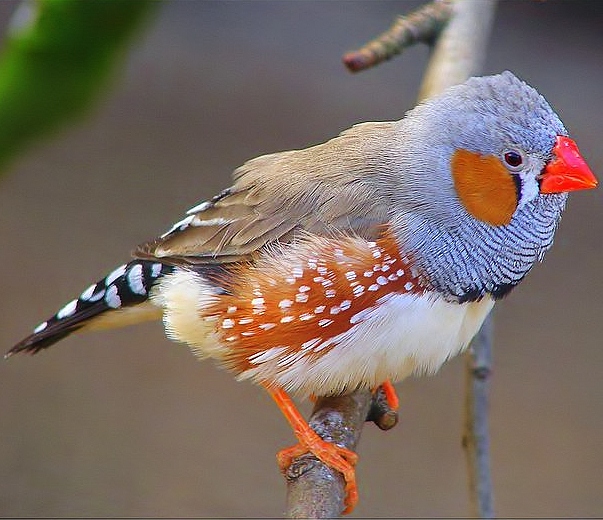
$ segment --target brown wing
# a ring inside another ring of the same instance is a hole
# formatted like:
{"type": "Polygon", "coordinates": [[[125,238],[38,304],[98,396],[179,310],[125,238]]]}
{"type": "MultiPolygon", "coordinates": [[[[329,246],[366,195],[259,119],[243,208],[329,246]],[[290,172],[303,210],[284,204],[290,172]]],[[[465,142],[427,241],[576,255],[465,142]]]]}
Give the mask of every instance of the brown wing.
{"type": "Polygon", "coordinates": [[[193,264],[220,263],[238,261],[248,256],[269,242],[280,239],[296,227],[296,223],[280,214],[262,215],[257,211],[257,203],[247,190],[238,191],[234,188],[229,188],[209,201],[203,203],[189,211],[186,218],[177,223],[166,233],[160,237],[139,246],[134,253],[135,258],[159,259],[167,263],[189,263],[193,264]]]}
{"type": "Polygon", "coordinates": [[[375,181],[373,172],[368,171],[363,146],[366,140],[356,129],[368,130],[366,124],[351,129],[329,142],[311,148],[261,156],[248,162],[234,172],[235,184],[210,200],[190,209],[185,217],[159,238],[141,245],[133,252],[136,258],[159,260],[169,264],[212,264],[247,260],[268,244],[289,242],[299,232],[327,235],[347,234],[358,235],[373,241],[378,235],[382,225],[387,221],[387,204],[375,181]]]}

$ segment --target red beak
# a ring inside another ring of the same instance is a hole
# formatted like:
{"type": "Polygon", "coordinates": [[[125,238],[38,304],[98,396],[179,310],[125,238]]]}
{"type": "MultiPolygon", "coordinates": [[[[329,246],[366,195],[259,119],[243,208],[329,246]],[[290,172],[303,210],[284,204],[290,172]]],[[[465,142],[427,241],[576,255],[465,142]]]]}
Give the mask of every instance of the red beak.
{"type": "Polygon", "coordinates": [[[553,157],[545,167],[540,177],[540,192],[547,194],[567,192],[578,190],[596,188],[598,181],[581,155],[575,142],[567,136],[557,136],[555,145],[553,149],[553,157]]]}

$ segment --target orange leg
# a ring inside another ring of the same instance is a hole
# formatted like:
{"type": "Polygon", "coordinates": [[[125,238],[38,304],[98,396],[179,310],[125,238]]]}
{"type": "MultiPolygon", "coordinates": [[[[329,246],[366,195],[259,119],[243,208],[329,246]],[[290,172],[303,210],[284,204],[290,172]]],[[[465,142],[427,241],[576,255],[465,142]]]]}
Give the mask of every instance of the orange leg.
{"type": "Polygon", "coordinates": [[[358,500],[358,495],[356,483],[354,466],[357,461],[357,455],[352,451],[321,439],[303,418],[286,392],[282,389],[265,386],[268,392],[275,401],[291,426],[300,444],[281,450],[277,455],[277,459],[282,472],[286,471],[294,459],[305,453],[311,453],[324,463],[342,474],[344,478],[346,496],[345,503],[346,507],[342,514],[348,514],[353,510],[358,500]]]}
{"type": "Polygon", "coordinates": [[[388,379],[380,385],[383,390],[385,394],[386,399],[389,406],[392,410],[397,411],[399,407],[399,399],[397,395],[396,391],[392,383],[388,379]]]}

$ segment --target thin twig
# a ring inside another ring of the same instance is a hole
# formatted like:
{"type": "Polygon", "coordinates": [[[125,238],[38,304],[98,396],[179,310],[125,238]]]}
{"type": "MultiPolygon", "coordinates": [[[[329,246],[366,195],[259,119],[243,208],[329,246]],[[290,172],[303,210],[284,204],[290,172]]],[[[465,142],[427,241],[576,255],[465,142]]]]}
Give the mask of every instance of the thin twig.
{"type": "Polygon", "coordinates": [[[433,43],[450,17],[452,11],[451,0],[435,0],[430,3],[407,15],[398,17],[389,29],[376,38],[357,50],[346,53],[343,58],[343,62],[351,72],[357,72],[374,66],[402,52],[402,50],[419,42],[433,43]]]}
{"type": "Polygon", "coordinates": [[[494,518],[493,491],[490,470],[488,418],[489,405],[488,401],[491,369],[492,363],[492,321],[490,317],[484,322],[479,333],[474,339],[466,356],[466,393],[463,444],[465,449],[469,480],[469,491],[472,516],[483,518],[494,518]]]}

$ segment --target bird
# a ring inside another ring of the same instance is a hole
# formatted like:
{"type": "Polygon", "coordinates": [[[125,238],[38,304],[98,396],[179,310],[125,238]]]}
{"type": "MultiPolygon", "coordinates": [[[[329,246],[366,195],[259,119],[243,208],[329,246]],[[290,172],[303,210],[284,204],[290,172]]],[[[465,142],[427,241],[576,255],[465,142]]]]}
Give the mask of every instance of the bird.
{"type": "Polygon", "coordinates": [[[298,444],[279,453],[278,462],[284,471],[296,456],[309,452],[344,475],[346,489],[345,514],[353,509],[358,499],[354,468],[356,453],[321,439],[300,415],[291,397],[330,396],[392,384],[412,375],[434,374],[446,360],[465,350],[496,302],[512,291],[550,248],[570,191],[595,188],[598,182],[557,114],[541,94],[508,70],[499,74],[472,78],[418,104],[397,121],[358,123],[327,142],[305,148],[265,155],[249,160],[233,172],[233,186],[193,207],[165,233],[136,247],[131,260],[91,285],[11,349],[6,356],[20,352],[37,353],[74,332],[116,327],[162,318],[168,338],[188,345],[199,358],[210,358],[242,380],[250,380],[266,388],[293,428],[298,444]]]}

